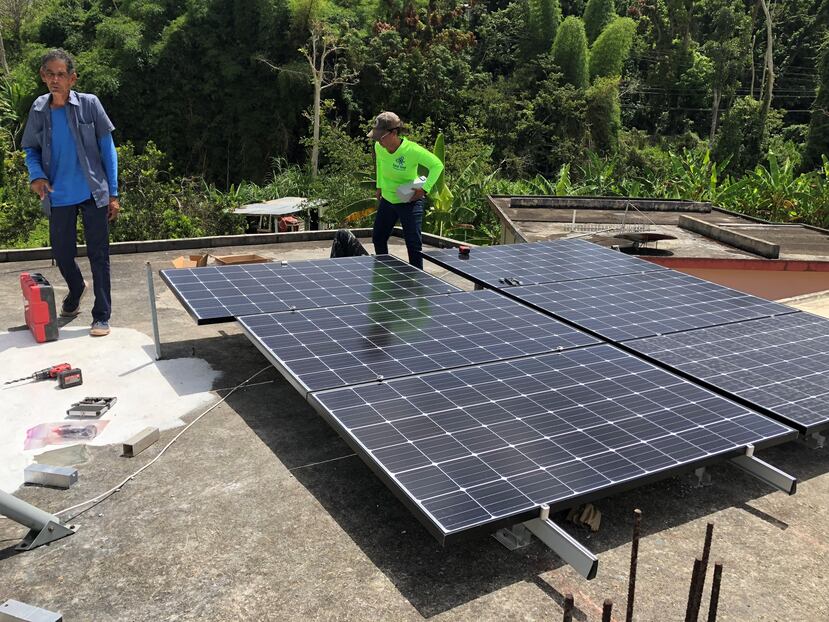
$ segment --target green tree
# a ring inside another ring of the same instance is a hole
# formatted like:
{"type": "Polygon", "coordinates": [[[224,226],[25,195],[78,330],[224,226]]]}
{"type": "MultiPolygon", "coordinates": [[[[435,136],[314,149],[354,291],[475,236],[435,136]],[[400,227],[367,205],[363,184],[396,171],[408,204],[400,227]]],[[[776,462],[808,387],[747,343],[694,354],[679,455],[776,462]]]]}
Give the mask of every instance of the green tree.
{"type": "Polygon", "coordinates": [[[585,145],[585,114],[586,104],[583,90],[575,88],[572,84],[565,83],[560,74],[552,74],[539,85],[538,93],[530,100],[522,103],[523,110],[515,129],[516,139],[516,155],[525,162],[523,174],[533,171],[549,176],[555,173],[566,163],[580,160],[583,156],[585,145]]]}
{"type": "Polygon", "coordinates": [[[561,9],[558,0],[529,0],[528,7],[528,35],[529,51],[532,56],[546,53],[550,50],[555,38],[558,27],[561,20],[561,9]]]}
{"type": "Polygon", "coordinates": [[[532,56],[534,52],[528,26],[529,8],[526,2],[518,1],[509,4],[506,8],[483,14],[476,30],[477,41],[473,53],[473,65],[476,69],[490,73],[494,77],[511,75],[522,61],[532,56]]]}
{"type": "Polygon", "coordinates": [[[573,16],[568,16],[560,25],[553,47],[553,59],[560,69],[565,81],[577,88],[585,88],[588,84],[588,52],[587,39],[583,22],[580,18],[573,16]]]}
{"type": "Polygon", "coordinates": [[[761,118],[762,103],[751,97],[736,98],[731,108],[724,114],[714,145],[713,153],[715,161],[722,162],[729,159],[728,170],[741,174],[748,170],[752,170],[762,157],[763,153],[764,133],[764,125],[761,118]]]}
{"type": "Polygon", "coordinates": [[[622,68],[629,56],[635,33],[636,23],[630,18],[617,18],[604,29],[592,45],[589,63],[591,81],[598,77],[621,76],[622,68]]]}
{"type": "Polygon", "coordinates": [[[240,179],[260,179],[266,174],[272,154],[288,154],[291,145],[294,149],[292,157],[300,154],[301,147],[296,143],[297,129],[307,98],[301,97],[310,87],[289,76],[280,76],[277,81],[269,79],[268,70],[257,59],[264,56],[279,64],[296,53],[285,48],[283,33],[287,31],[289,17],[285,0],[192,0],[182,14],[167,24],[151,50],[150,61],[141,74],[144,80],[136,80],[122,96],[129,94],[143,106],[144,131],[137,139],[143,139],[148,131],[175,163],[178,171],[187,174],[201,174],[225,187],[240,179]],[[146,107],[148,91],[155,106],[146,107]]]}
{"type": "Polygon", "coordinates": [[[813,104],[802,168],[806,171],[822,165],[822,156],[829,155],[829,35],[824,42],[819,62],[820,80],[817,95],[813,104]]]}
{"type": "Polygon", "coordinates": [[[751,18],[746,12],[742,0],[703,0],[695,7],[700,21],[708,21],[707,27],[708,39],[702,44],[702,51],[713,63],[713,70],[711,74],[712,108],[709,144],[713,144],[716,132],[720,104],[723,97],[732,98],[748,60],[744,51],[749,47],[751,18]]]}
{"type": "Polygon", "coordinates": [[[600,77],[595,82],[585,93],[587,103],[586,118],[593,144],[594,149],[601,154],[605,154],[615,151],[618,145],[619,132],[621,125],[621,111],[619,95],[619,81],[618,77],[600,77]]]}
{"type": "Polygon", "coordinates": [[[588,0],[584,12],[584,21],[585,29],[589,43],[592,44],[598,37],[604,28],[615,19],[616,15],[615,0],[588,0]]]}

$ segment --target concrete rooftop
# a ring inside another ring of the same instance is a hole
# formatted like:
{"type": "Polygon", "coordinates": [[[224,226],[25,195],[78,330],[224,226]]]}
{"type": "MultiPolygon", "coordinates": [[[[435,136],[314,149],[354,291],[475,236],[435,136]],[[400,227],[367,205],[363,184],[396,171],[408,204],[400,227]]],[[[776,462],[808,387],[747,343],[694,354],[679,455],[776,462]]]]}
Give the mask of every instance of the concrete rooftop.
{"type": "MultiPolygon", "coordinates": [[[[603,515],[601,530],[594,534],[568,524],[568,530],[600,557],[599,577],[588,583],[539,542],[512,553],[489,537],[443,549],[249,342],[234,323],[196,326],[159,278],[155,280],[165,358],[201,358],[221,374],[214,385],[216,399],[262,368],[255,385],[237,391],[184,434],[158,461],[119,492],[75,518],[78,534],[24,554],[13,550],[26,531],[14,522],[0,519],[0,602],[10,598],[64,613],[64,620],[475,620],[558,620],[564,593],[574,593],[579,621],[600,619],[603,599],[614,600],[614,620],[624,620],[633,509],[643,510],[635,620],[658,621],[683,620],[693,559],[701,553],[706,523],[715,522],[712,558],[724,562],[719,620],[829,620],[829,546],[826,535],[829,500],[829,449],[815,450],[794,442],[764,451],[759,457],[800,478],[796,496],[776,492],[727,464],[711,468],[712,485],[698,488],[692,475],[671,478],[595,503],[603,515]]],[[[120,457],[120,446],[90,447],[79,459],[80,481],[68,491],[26,486],[14,494],[48,511],[57,511],[105,491],[150,460],[181,428],[164,431],[160,442],[131,461],[120,457]]],[[[184,250],[113,256],[114,324],[152,335],[145,275],[146,260],[158,271],[184,250]]],[[[0,329],[13,329],[23,322],[17,273],[26,270],[43,272],[56,286],[63,283],[47,259],[0,264],[0,329]]],[[[250,253],[288,260],[328,257],[329,241],[210,249],[215,254],[250,253]]],[[[813,298],[793,301],[813,311],[826,310],[825,303],[813,298]]],[[[425,263],[428,270],[459,285],[461,281],[425,263]]],[[[403,242],[393,239],[392,253],[405,258],[403,242]]],[[[88,299],[83,314],[72,326],[88,322],[88,299]]],[[[73,339],[81,349],[87,337],[73,339]]],[[[3,369],[3,377],[20,370],[3,369]]]]}
{"type": "Polygon", "coordinates": [[[801,225],[768,223],[714,207],[710,204],[688,201],[594,197],[489,196],[489,205],[502,224],[502,243],[516,240],[533,242],[580,234],[594,242],[606,245],[626,244],[613,236],[618,233],[644,231],[673,235],[676,239],[660,241],[657,246],[677,257],[700,257],[718,259],[754,259],[757,254],[724,241],[729,234],[737,234],[779,245],[779,259],[807,261],[829,261],[829,231],[801,225]],[[688,217],[701,221],[713,230],[707,235],[689,229],[680,220],[688,217]]]}

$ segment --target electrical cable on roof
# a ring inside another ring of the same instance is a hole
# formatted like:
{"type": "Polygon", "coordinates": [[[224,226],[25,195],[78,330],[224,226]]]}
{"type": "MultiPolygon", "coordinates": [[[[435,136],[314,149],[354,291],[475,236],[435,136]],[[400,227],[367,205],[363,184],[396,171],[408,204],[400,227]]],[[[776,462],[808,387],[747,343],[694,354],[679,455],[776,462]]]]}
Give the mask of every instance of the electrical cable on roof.
{"type": "MultiPolygon", "coordinates": [[[[89,504],[96,504],[104,500],[122,488],[125,484],[155,463],[167,450],[171,446],[192,426],[196,423],[204,416],[221,404],[231,395],[237,390],[243,387],[260,374],[272,368],[270,365],[257,372],[241,383],[230,389],[228,393],[209,407],[188,424],[174,437],[165,446],[152,460],[124,479],[118,484],[105,492],[98,495],[87,500],[54,513],[58,515],[66,513],[89,504]]],[[[90,509],[93,505],[65,520],[65,522],[69,522],[84,512],[90,509]]]]}

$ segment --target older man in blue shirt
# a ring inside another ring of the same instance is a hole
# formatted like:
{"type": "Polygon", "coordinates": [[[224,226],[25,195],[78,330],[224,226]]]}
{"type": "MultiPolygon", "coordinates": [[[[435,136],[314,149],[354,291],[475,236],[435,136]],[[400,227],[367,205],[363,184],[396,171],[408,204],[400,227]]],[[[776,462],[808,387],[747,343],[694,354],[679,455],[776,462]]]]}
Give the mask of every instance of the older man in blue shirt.
{"type": "Polygon", "coordinates": [[[80,313],[80,303],[88,287],[77,263],[77,216],[82,215],[88,257],[92,272],[95,303],[92,310],[93,322],[90,331],[91,336],[109,335],[111,308],[109,246],[109,221],[115,219],[120,209],[117,188],[117,156],[112,136],[114,127],[96,96],[72,91],[77,79],[73,59],[67,52],[57,49],[45,54],[41,62],[40,75],[50,92],[35,100],[30,111],[22,142],[32,189],[40,198],[43,211],[49,218],[52,249],[56,263],[69,288],[69,293],[63,300],[60,316],[75,317],[80,313]]]}

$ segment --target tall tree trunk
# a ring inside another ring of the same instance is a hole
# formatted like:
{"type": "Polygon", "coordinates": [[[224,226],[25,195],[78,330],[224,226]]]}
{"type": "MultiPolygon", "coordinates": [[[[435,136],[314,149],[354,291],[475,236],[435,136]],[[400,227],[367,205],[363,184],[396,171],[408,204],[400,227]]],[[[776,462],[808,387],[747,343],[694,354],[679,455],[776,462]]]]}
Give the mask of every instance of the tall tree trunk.
{"type": "Polygon", "coordinates": [[[718,88],[713,88],[713,102],[709,144],[709,149],[713,147],[717,126],[718,118],[718,114],[721,98],[721,90],[718,88]]]}
{"type": "Polygon", "coordinates": [[[0,64],[1,62],[5,74],[9,76],[10,72],[7,62],[3,37],[2,33],[2,29],[0,29],[0,64]]]}
{"type": "Polygon", "coordinates": [[[764,74],[766,74],[765,85],[763,93],[763,101],[761,111],[761,128],[765,128],[765,123],[770,107],[772,101],[774,81],[775,77],[773,63],[773,34],[771,17],[766,0],[758,0],[765,15],[767,40],[766,45],[764,74]]]}
{"type": "Polygon", "coordinates": [[[750,46],[749,54],[749,58],[751,70],[751,80],[750,91],[749,91],[751,98],[754,98],[755,76],[755,71],[753,51],[754,51],[756,40],[756,35],[753,35],[750,46]]]}
{"type": "Polygon", "coordinates": [[[312,179],[316,179],[318,174],[320,127],[321,89],[322,91],[321,77],[323,73],[322,64],[314,80],[314,98],[313,121],[313,132],[311,162],[311,171],[312,179]]]}

